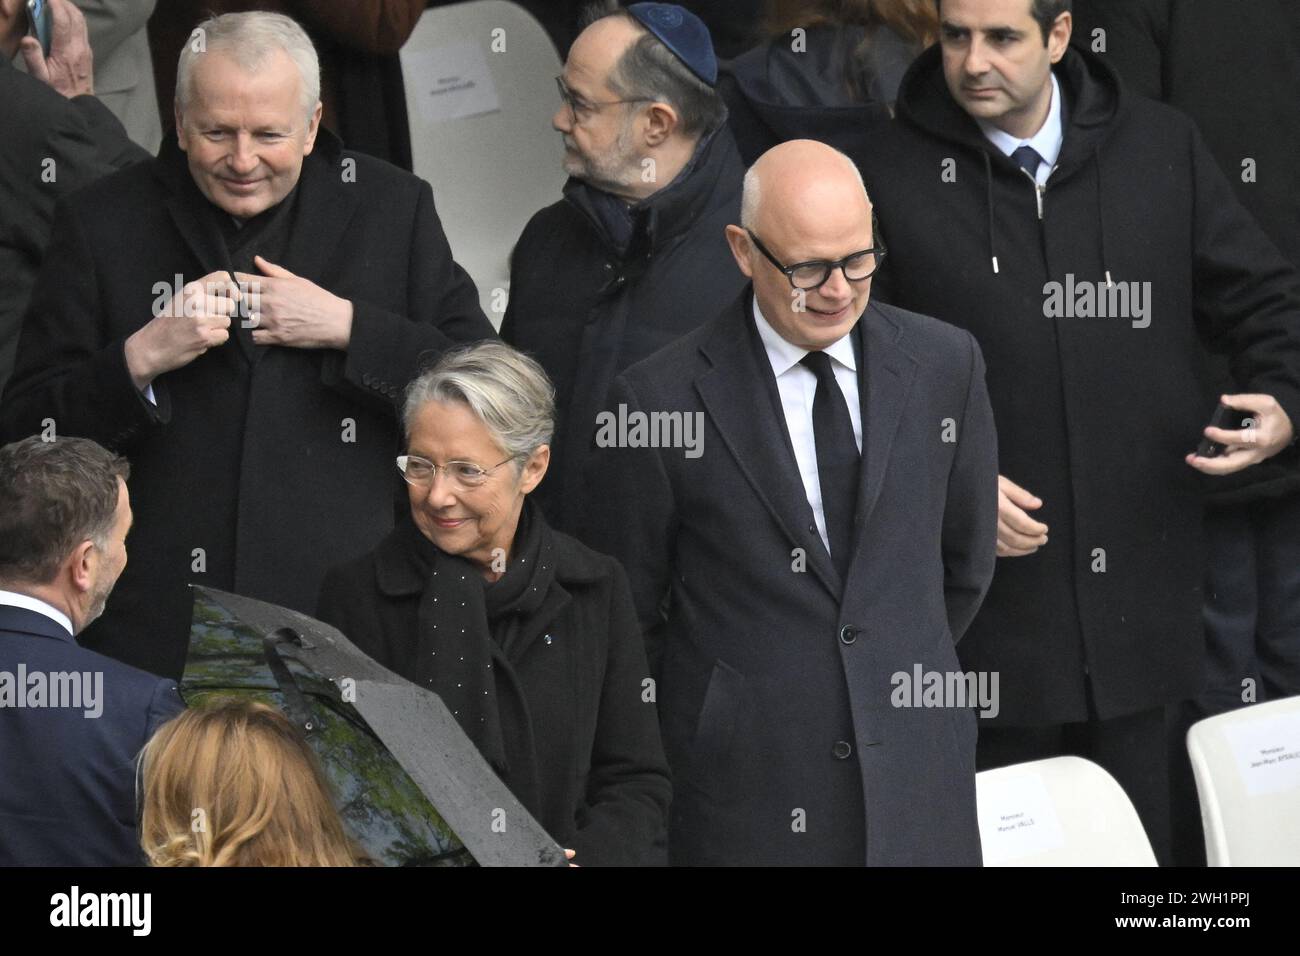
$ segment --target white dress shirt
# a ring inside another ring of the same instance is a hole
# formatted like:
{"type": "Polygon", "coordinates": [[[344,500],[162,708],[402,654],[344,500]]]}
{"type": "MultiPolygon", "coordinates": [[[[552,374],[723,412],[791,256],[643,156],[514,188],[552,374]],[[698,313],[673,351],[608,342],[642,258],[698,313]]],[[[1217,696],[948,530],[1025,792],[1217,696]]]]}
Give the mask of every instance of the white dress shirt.
{"type": "MultiPolygon", "coordinates": [[[[787,427],[807,499],[812,509],[819,534],[828,551],[830,547],[822,501],[812,417],[818,378],[800,361],[810,352],[785,340],[765,319],[755,298],[753,304],[754,321],[775,376],[787,427]]],[[[859,453],[862,445],[862,426],[855,352],[849,333],[823,350],[831,359],[832,371],[846,401],[859,453]]]]}
{"type": "Polygon", "coordinates": [[[1051,100],[1047,117],[1038,131],[1029,139],[1018,139],[985,120],[977,120],[986,138],[1008,158],[1020,147],[1027,145],[1034,149],[1041,159],[1036,175],[1036,181],[1039,186],[1045,185],[1058,160],[1063,140],[1061,97],[1059,84],[1053,71],[1051,75],[1051,100]]]}
{"type": "Polygon", "coordinates": [[[0,589],[0,605],[4,605],[22,608],[39,613],[51,619],[62,626],[70,636],[74,636],[72,622],[65,614],[46,602],[27,595],[0,589]]]}

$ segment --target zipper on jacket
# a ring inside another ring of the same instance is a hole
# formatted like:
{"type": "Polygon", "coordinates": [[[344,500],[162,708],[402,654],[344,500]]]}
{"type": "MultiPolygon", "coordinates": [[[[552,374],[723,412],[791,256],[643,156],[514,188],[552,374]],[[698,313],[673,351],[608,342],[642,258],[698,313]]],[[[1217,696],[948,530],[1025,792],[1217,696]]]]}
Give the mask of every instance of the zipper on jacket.
{"type": "Polygon", "coordinates": [[[1036,177],[1032,176],[1026,171],[1022,169],[1022,173],[1029,179],[1034,186],[1037,206],[1037,217],[1039,221],[1043,221],[1043,216],[1045,185],[1040,185],[1037,181],[1036,177]]]}

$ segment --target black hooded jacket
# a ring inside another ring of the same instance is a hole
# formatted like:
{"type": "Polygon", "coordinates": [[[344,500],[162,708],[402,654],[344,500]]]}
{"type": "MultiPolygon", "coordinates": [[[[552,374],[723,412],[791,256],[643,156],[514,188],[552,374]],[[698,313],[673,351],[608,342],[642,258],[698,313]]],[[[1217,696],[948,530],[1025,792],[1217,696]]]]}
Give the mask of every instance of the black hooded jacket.
{"type": "Polygon", "coordinates": [[[1300,415],[1300,280],[1240,204],[1189,119],[1168,107],[1126,94],[1110,68],[1088,54],[1071,49],[1054,69],[1064,95],[1064,141],[1057,165],[1042,191],[991,143],[947,91],[938,47],[923,53],[904,79],[895,122],[858,155],[889,251],[875,294],[902,307],[938,317],[973,332],[983,350],[998,433],[1000,473],[1044,500],[1034,516],[1049,525],[1049,543],[1031,556],[1000,559],[991,590],[959,650],[966,668],[1001,672],[1002,721],[1010,725],[1078,721],[1090,716],[1085,689],[1090,676],[1097,714],[1106,719],[1194,695],[1202,680],[1203,477],[1184,463],[1218,399],[1207,369],[1207,346],[1229,355],[1241,390],[1273,394],[1296,423],[1300,415]]]}

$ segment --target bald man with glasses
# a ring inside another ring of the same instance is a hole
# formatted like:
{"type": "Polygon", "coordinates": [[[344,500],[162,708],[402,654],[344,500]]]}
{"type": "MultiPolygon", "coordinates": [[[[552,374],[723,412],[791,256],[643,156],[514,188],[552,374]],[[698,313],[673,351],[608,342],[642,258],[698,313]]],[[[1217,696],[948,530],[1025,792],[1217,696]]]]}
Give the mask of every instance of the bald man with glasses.
{"type": "Polygon", "coordinates": [[[592,544],[620,559],[628,572],[647,645],[674,788],[669,837],[670,862],[691,865],[980,865],[981,853],[975,806],[976,705],[995,713],[997,688],[988,700],[921,697],[916,678],[954,685],[960,671],[955,649],[992,579],[996,545],[996,439],[979,348],[972,336],[942,322],[873,301],[870,284],[883,254],[861,178],[849,159],[822,143],[792,140],[765,153],[745,177],[741,221],[725,232],[746,288],[716,319],[621,375],[607,402],[633,416],[697,416],[702,423],[698,454],[636,442],[594,451],[588,485],[595,490],[592,544]]]}

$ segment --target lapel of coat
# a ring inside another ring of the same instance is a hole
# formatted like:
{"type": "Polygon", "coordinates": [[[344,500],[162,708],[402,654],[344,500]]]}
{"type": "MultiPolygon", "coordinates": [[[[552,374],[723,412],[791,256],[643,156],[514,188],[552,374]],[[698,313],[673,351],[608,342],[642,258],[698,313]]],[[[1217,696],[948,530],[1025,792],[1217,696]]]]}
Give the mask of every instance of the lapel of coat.
{"type": "MultiPolygon", "coordinates": [[[[299,187],[296,215],[290,227],[284,266],[297,275],[332,291],[337,283],[328,281],[325,270],[349,223],[356,211],[359,199],[355,176],[345,180],[341,142],[328,130],[320,128],[314,152],[304,162],[299,187]]],[[[364,254],[367,250],[357,250],[357,254],[364,254]]]]}
{"type": "Polygon", "coordinates": [[[815,525],[779,404],[774,406],[771,396],[776,386],[770,365],[759,361],[759,351],[752,339],[757,335],[750,316],[752,288],[747,286],[730,313],[731,319],[718,324],[714,334],[700,348],[713,366],[696,379],[695,387],[707,412],[748,482],[794,546],[804,549],[810,568],[838,601],[842,585],[818,534],[807,531],[815,525]]]}
{"type": "MultiPolygon", "coordinates": [[[[230,263],[225,244],[214,221],[203,213],[201,204],[208,202],[193,184],[182,152],[171,140],[171,150],[165,145],[160,157],[166,164],[166,175],[169,191],[166,208],[176,228],[199,265],[202,275],[230,271],[230,263]]],[[[251,333],[239,324],[243,321],[238,314],[232,317],[231,333],[226,346],[237,343],[237,354],[227,349],[222,354],[228,355],[239,354],[250,365],[255,359],[251,333]]],[[[201,276],[190,276],[185,281],[193,281],[201,276]]]]}
{"type": "Polygon", "coordinates": [[[893,318],[871,302],[854,330],[860,335],[863,348],[864,375],[860,380],[859,395],[863,428],[863,457],[855,521],[854,561],[861,552],[859,539],[879,496],[892,445],[917,369],[917,361],[897,344],[902,331],[893,318]]]}

